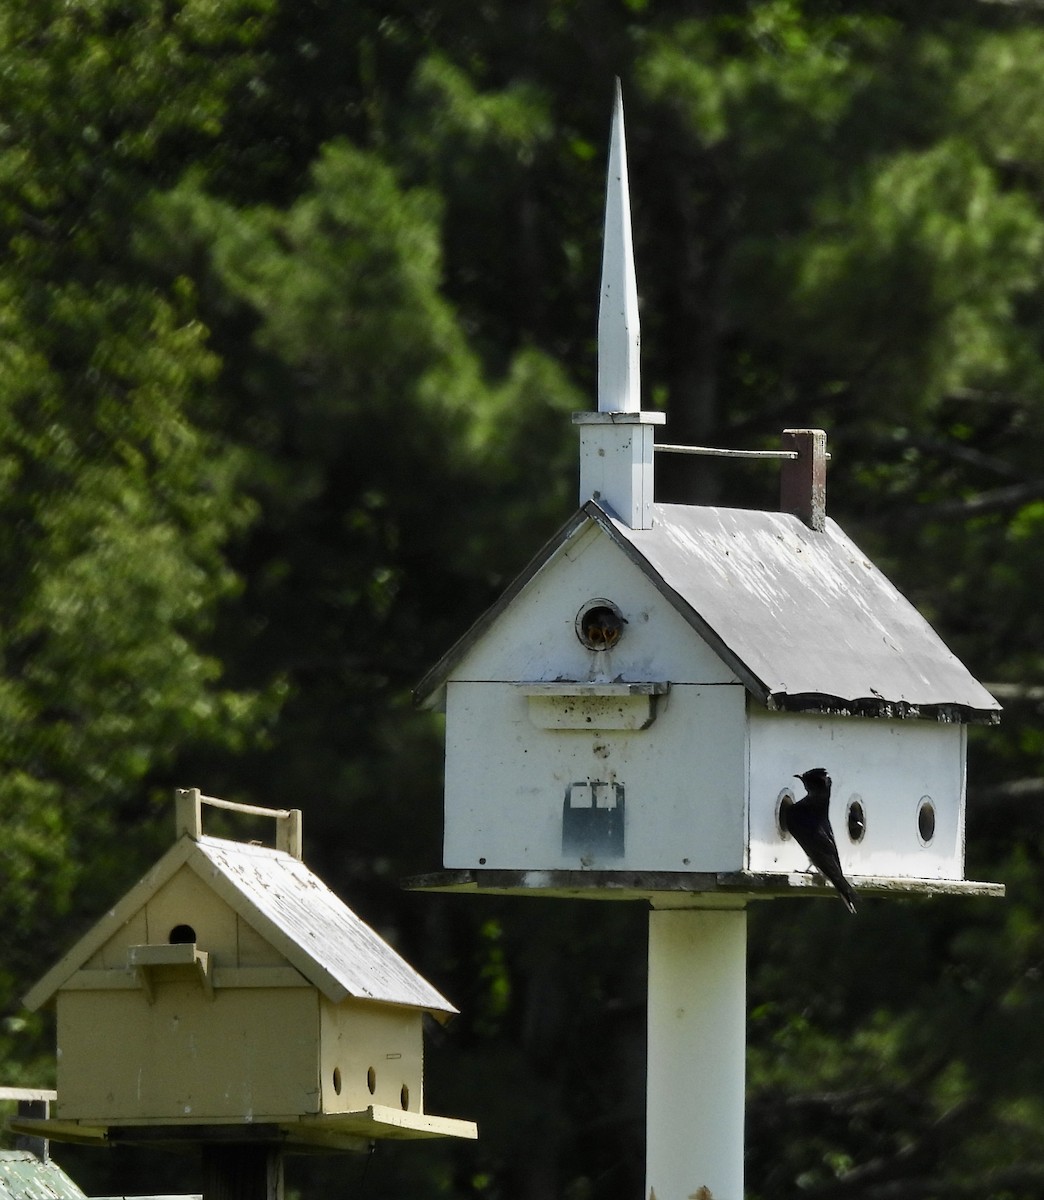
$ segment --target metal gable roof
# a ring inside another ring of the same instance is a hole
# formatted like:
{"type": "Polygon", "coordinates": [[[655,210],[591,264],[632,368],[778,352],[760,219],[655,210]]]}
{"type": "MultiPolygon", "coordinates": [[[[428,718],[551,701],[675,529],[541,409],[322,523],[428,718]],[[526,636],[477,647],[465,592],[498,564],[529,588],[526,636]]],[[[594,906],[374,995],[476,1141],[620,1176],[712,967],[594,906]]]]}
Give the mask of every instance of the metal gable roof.
{"type": "Polygon", "coordinates": [[[655,505],[653,527],[634,530],[591,501],[573,516],[502,595],[426,676],[417,689],[418,701],[433,703],[458,663],[538,572],[548,567],[567,543],[592,522],[603,530],[670,601],[761,702],[771,708],[994,722],[1001,707],[948,649],[928,623],[832,520],[823,532],[814,532],[790,514],[703,506],[655,505]]]}
{"type": "Polygon", "coordinates": [[[82,1200],[86,1195],[53,1160],[42,1160],[29,1151],[17,1150],[2,1150],[0,1154],[0,1200],[82,1200]]]}
{"type": "Polygon", "coordinates": [[[927,715],[952,719],[997,720],[1001,706],[950,651],[929,624],[832,520],[816,533],[791,514],[710,507],[656,505],[653,527],[635,531],[601,510],[592,515],[661,587],[676,597],[677,606],[721,648],[762,701],[777,708],[841,708],[877,715],[927,715]]]}
{"type": "Polygon", "coordinates": [[[283,851],[203,836],[197,844],[199,855],[188,864],[284,955],[311,982],[336,1003],[347,996],[422,1009],[447,1016],[459,1011],[368,925],[340,900],[304,863],[283,851]]]}

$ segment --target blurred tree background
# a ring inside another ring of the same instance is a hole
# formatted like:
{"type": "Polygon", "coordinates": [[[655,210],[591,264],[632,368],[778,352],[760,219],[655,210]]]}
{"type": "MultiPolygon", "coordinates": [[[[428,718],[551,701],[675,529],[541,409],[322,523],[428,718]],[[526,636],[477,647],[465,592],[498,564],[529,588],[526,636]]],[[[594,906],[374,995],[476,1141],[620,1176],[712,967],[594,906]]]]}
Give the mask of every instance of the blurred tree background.
{"type": "MultiPolygon", "coordinates": [[[[645,913],[636,906],[408,895],[398,879],[441,864],[441,726],[411,705],[411,686],[496,595],[575,505],[575,436],[566,414],[593,405],[595,324],[605,163],[614,74],[623,78],[642,313],[644,405],[667,409],[671,440],[763,447],[787,425],[826,427],[833,455],[829,508],[1007,706],[1001,730],[972,731],[967,874],[1008,884],[1007,901],[867,902],[853,921],[838,903],[792,901],[751,910],[747,1193],[754,1200],[921,1200],[1044,1196],[1044,734],[1044,8],[1035,0],[481,0],[4,0],[0,26],[0,953],[2,1083],[44,1084],[53,1077],[53,1031],[20,1007],[23,992],[170,843],[173,787],[303,810],[307,861],[464,1011],[429,1041],[429,1108],[481,1121],[478,1144],[393,1146],[367,1160],[292,1160],[287,1183],[302,1196],[621,1200],[643,1190],[645,913]]],[[[57,1147],[57,1156],[95,1193],[198,1187],[191,1162],[57,1147]]],[[[771,471],[665,462],[659,498],[753,506],[775,503],[771,471]]]]}

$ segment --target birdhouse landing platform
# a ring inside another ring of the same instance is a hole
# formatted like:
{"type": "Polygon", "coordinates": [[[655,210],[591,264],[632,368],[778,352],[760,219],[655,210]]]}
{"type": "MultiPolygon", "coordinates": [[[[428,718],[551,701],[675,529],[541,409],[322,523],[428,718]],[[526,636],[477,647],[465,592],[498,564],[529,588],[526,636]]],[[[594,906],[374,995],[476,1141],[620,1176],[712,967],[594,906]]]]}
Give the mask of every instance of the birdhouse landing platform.
{"type": "MultiPolygon", "coordinates": [[[[654,908],[734,908],[756,900],[828,896],[835,894],[829,882],[816,871],[780,872],[667,872],[479,870],[444,870],[414,877],[406,885],[416,890],[479,895],[548,896],[565,899],[586,899],[646,902],[654,908]]],[[[992,882],[862,876],[849,874],[849,881],[860,896],[896,897],[949,895],[1003,898],[1005,885],[992,882]]]]}

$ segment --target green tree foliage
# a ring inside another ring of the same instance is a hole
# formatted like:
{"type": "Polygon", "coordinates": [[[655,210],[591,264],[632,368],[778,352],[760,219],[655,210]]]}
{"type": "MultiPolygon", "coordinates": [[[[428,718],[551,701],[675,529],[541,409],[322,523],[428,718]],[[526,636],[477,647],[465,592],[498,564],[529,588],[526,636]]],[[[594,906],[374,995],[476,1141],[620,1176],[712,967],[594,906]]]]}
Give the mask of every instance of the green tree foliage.
{"type": "MultiPolygon", "coordinates": [[[[236,746],[257,730],[263,706],[259,698],[224,686],[222,662],[200,639],[214,622],[215,605],[239,587],[223,547],[251,516],[252,504],[239,485],[241,455],[205,422],[219,361],[207,347],[187,279],[157,290],[134,264],[129,240],[137,203],[170,166],[174,142],[213,139],[230,80],[239,73],[244,6],[195,5],[163,16],[151,5],[13,3],[0,16],[0,199],[5,251],[0,269],[2,510],[0,660],[3,730],[0,736],[0,921],[5,932],[0,970],[7,1012],[17,1014],[17,991],[83,921],[72,900],[90,909],[108,900],[113,880],[130,880],[139,848],[129,854],[121,827],[128,815],[141,813],[151,773],[170,761],[185,741],[236,746]],[[221,79],[221,50],[235,45],[227,79],[221,79]]],[[[20,1036],[24,1026],[16,1014],[9,1030],[20,1036]]]]}
{"type": "MultiPolygon", "coordinates": [[[[1033,4],[758,0],[690,6],[662,0],[493,0],[478,6],[367,0],[8,0],[0,17],[0,516],[0,883],[5,1081],[41,1077],[46,1043],[18,1009],[19,993],[167,842],[169,787],[195,783],[224,796],[304,807],[307,858],[458,1002],[465,1014],[431,1041],[431,1107],[481,1117],[481,1143],[377,1155],[366,1177],[373,1194],[610,1198],[642,1188],[643,913],[628,907],[402,896],[397,878],[439,865],[440,735],[437,718],[412,709],[410,686],[500,591],[572,505],[574,443],[567,412],[590,405],[605,144],[614,73],[624,77],[648,402],[668,410],[671,440],[760,446],[789,424],[826,426],[833,454],[830,507],[1010,707],[1000,731],[972,731],[968,873],[1008,883],[1008,902],[867,903],[854,922],[834,903],[764,905],[752,913],[748,1185],[751,1197],[1034,1197],[1041,1191],[1041,866],[1042,662],[1044,213],[1044,18],[1033,4]]],[[[687,462],[661,471],[662,497],[768,505],[774,487],[761,468],[693,471],[687,462]]],[[[340,1186],[313,1163],[300,1177],[318,1195],[340,1186]]]]}

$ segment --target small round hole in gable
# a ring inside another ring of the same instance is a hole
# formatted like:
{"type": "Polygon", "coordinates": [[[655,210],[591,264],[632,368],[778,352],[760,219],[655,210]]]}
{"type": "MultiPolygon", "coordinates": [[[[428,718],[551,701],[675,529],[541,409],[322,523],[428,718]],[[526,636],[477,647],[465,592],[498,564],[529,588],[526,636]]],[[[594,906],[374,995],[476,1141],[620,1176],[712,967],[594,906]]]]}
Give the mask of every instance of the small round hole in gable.
{"type": "Polygon", "coordinates": [[[580,641],[589,649],[597,651],[606,651],[612,649],[619,642],[627,622],[617,605],[611,601],[603,598],[589,600],[578,612],[575,622],[575,630],[580,641]]]}
{"type": "Polygon", "coordinates": [[[400,1097],[401,1108],[404,1110],[408,1109],[409,1101],[409,1087],[404,1083],[401,1088],[400,1097]]]}
{"type": "Polygon", "coordinates": [[[332,1074],[332,1081],[335,1094],[340,1095],[342,1087],[342,1081],[340,1069],[335,1067],[332,1074]]]}
{"type": "Polygon", "coordinates": [[[367,1088],[371,1094],[375,1094],[376,1084],[376,1074],[375,1070],[372,1066],[367,1069],[367,1088]]]}
{"type": "Polygon", "coordinates": [[[186,944],[195,943],[197,940],[196,930],[190,925],[186,924],[178,924],[171,929],[168,936],[168,940],[169,944],[186,944]]]}

